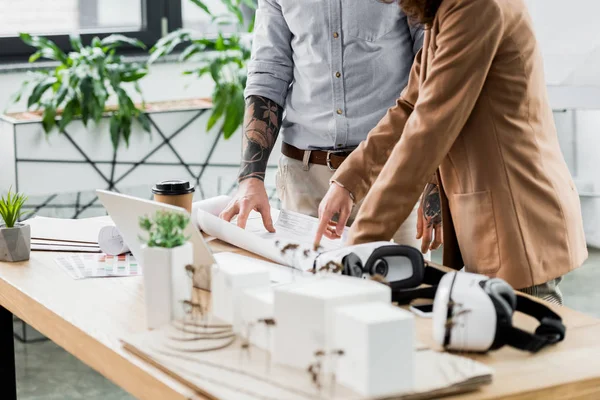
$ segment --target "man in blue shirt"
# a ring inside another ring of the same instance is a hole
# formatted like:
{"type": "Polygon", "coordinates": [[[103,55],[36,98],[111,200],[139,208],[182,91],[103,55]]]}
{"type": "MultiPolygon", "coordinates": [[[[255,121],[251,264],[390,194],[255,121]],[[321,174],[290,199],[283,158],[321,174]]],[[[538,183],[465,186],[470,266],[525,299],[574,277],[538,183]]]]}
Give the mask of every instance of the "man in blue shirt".
{"type": "MultiPolygon", "coordinates": [[[[395,102],[407,82],[414,57],[422,46],[423,32],[421,28],[411,26],[395,1],[355,0],[258,0],[252,58],[248,70],[248,80],[245,94],[247,105],[244,126],[242,163],[239,177],[240,187],[235,197],[220,217],[229,220],[238,214],[238,225],[244,228],[249,212],[254,209],[262,214],[265,227],[274,232],[268,199],[263,182],[268,159],[280,131],[283,137],[282,153],[277,176],[277,190],[284,209],[318,217],[318,205],[328,189],[333,173],[351,151],[361,142],[395,102]]],[[[417,218],[417,207],[395,236],[395,242],[422,248],[423,252],[439,247],[441,240],[441,215],[436,187],[429,184],[421,202],[424,206],[417,218]],[[417,220],[422,222],[421,234],[417,235],[417,220]],[[423,235],[421,246],[418,240],[423,235]]],[[[350,217],[351,222],[361,204],[357,204],[350,217]]]]}

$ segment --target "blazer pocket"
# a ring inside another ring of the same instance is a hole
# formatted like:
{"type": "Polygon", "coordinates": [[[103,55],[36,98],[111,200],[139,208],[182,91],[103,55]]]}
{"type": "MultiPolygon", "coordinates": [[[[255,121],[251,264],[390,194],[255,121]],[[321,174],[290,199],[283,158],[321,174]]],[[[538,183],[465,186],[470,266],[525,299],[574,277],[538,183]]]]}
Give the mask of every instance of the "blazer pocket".
{"type": "Polygon", "coordinates": [[[451,211],[457,237],[462,256],[467,272],[471,272],[490,275],[496,273],[500,268],[499,247],[497,229],[492,198],[490,191],[483,191],[465,194],[454,194],[452,201],[454,205],[451,211]]]}

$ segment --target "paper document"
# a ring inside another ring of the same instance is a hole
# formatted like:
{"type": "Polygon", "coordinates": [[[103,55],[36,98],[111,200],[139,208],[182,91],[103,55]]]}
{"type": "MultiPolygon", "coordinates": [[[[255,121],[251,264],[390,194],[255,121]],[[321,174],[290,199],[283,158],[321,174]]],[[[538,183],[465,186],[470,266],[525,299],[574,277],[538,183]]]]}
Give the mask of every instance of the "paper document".
{"type": "Polygon", "coordinates": [[[31,251],[41,251],[64,252],[70,252],[93,253],[100,253],[101,251],[99,247],[95,246],[84,246],[86,245],[79,246],[55,244],[35,243],[31,242],[31,251]]]}
{"type": "MultiPolygon", "coordinates": [[[[209,235],[280,264],[293,266],[308,271],[312,266],[312,262],[302,263],[303,259],[310,260],[309,254],[312,250],[313,242],[318,226],[318,219],[316,218],[284,210],[271,209],[271,214],[276,232],[271,234],[265,229],[260,213],[252,211],[248,219],[245,230],[238,227],[236,218],[231,222],[227,222],[217,217],[230,202],[231,198],[227,196],[221,196],[194,203],[193,208],[193,218],[198,224],[201,230],[209,235]]],[[[323,250],[332,250],[344,246],[343,238],[339,240],[330,240],[324,237],[321,243],[323,250]]]]}
{"type": "Polygon", "coordinates": [[[74,279],[98,278],[102,277],[135,276],[142,275],[141,268],[133,256],[134,255],[122,255],[116,257],[104,254],[80,254],[61,256],[56,258],[56,263],[74,279]]]}
{"type": "Polygon", "coordinates": [[[43,239],[59,241],[75,242],[92,243],[97,244],[98,236],[100,229],[108,225],[115,225],[109,216],[102,217],[79,219],[67,219],[40,217],[39,216],[24,222],[31,226],[31,237],[34,239],[43,239]]]}

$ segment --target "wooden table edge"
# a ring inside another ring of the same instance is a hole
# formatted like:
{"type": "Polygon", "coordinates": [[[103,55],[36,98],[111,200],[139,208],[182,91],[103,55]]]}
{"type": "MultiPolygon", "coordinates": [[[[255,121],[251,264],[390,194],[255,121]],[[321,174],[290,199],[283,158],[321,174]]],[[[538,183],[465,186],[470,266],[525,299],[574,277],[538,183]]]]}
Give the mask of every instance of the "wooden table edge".
{"type": "MultiPolygon", "coordinates": [[[[153,375],[110,347],[80,329],[35,300],[25,294],[5,280],[0,277],[0,305],[47,337],[70,354],[111,381],[115,384],[135,397],[141,399],[153,398],[158,399],[189,400],[199,398],[189,389],[181,387],[188,391],[189,395],[181,393],[153,375]],[[121,371],[127,369],[127,374],[121,371]]],[[[157,374],[167,376],[153,366],[140,360],[157,374]]]]}

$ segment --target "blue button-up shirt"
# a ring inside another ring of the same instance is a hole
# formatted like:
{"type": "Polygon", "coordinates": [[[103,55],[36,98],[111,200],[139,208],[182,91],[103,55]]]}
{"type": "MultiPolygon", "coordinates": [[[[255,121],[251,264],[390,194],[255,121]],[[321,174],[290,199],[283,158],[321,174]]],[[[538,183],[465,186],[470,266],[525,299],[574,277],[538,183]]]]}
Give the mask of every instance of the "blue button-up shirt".
{"type": "Polygon", "coordinates": [[[246,96],[256,95],[268,98],[285,108],[282,132],[284,142],[301,149],[339,149],[355,147],[360,143],[394,103],[406,85],[414,57],[423,44],[423,30],[410,25],[396,2],[389,4],[373,0],[258,0],[251,62],[249,63],[246,96]]]}

